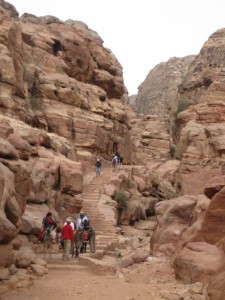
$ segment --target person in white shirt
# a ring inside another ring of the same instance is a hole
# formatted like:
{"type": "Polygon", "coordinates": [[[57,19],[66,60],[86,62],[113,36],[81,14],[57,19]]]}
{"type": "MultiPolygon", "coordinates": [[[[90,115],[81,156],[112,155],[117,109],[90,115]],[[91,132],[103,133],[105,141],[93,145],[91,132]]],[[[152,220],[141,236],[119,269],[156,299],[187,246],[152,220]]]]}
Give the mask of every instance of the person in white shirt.
{"type": "Polygon", "coordinates": [[[82,210],[80,211],[80,215],[77,220],[77,224],[76,229],[78,230],[82,230],[84,226],[83,225],[84,220],[85,220],[89,221],[87,216],[86,216],[82,210]]]}
{"type": "MultiPolygon", "coordinates": [[[[84,228],[84,221],[86,221],[90,229],[89,234],[90,251],[93,253],[95,253],[96,249],[95,244],[95,232],[91,226],[90,226],[88,217],[87,217],[85,213],[81,210],[80,213],[80,215],[77,220],[77,225],[76,229],[81,232],[84,228]]],[[[81,233],[78,233],[78,239],[82,238],[81,237],[81,233]]]]}

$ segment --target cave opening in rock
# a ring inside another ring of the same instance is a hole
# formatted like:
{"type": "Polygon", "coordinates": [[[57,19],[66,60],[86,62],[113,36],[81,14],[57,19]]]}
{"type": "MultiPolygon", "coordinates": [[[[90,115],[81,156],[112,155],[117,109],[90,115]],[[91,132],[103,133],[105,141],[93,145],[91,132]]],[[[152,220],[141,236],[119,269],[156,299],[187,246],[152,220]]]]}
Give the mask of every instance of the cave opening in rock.
{"type": "Polygon", "coordinates": [[[56,40],[55,39],[55,43],[53,45],[53,53],[56,57],[58,52],[58,51],[62,51],[62,46],[60,42],[56,40]]]}

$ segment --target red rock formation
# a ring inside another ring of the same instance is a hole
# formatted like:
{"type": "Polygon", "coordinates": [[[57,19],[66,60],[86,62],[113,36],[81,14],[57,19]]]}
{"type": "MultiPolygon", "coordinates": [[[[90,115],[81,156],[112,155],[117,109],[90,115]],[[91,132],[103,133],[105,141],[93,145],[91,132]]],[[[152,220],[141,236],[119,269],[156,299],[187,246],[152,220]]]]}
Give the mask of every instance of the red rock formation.
{"type": "Polygon", "coordinates": [[[173,112],[177,105],[178,97],[178,87],[182,81],[188,70],[189,65],[190,65],[194,58],[194,56],[189,56],[182,58],[177,58],[175,57],[170,59],[166,62],[161,63],[153,68],[149,73],[143,83],[139,87],[136,103],[137,111],[144,114],[151,114],[158,115],[163,118],[171,112],[171,109],[173,112]]]}
{"type": "MultiPolygon", "coordinates": [[[[70,20],[63,22],[53,16],[37,17],[29,14],[25,14],[19,18],[16,9],[7,2],[0,0],[0,187],[0,267],[5,267],[5,278],[9,279],[11,265],[13,269],[31,267],[34,273],[45,273],[45,266],[40,268],[34,254],[25,249],[30,244],[23,236],[21,244],[17,242],[17,236],[19,232],[25,234],[36,234],[41,225],[42,219],[49,209],[53,212],[56,219],[67,214],[75,214],[82,204],[79,195],[83,190],[83,171],[87,165],[93,162],[96,154],[110,160],[113,152],[120,151],[128,164],[131,160],[132,143],[129,136],[129,115],[133,113],[127,104],[127,91],[123,82],[122,67],[109,49],[105,48],[102,40],[97,33],[90,29],[83,23],[70,20]]],[[[1,284],[0,293],[4,291],[1,284]]],[[[28,282],[31,277],[27,274],[28,282]]],[[[19,286],[18,282],[14,284],[19,286]]]]}

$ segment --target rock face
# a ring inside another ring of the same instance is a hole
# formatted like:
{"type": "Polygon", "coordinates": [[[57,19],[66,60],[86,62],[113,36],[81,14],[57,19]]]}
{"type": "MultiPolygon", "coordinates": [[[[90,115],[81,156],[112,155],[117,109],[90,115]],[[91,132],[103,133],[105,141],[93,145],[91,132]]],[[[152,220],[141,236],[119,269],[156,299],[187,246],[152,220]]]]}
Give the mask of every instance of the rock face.
{"type": "Polygon", "coordinates": [[[24,14],[18,21],[9,14],[3,0],[2,9],[2,19],[0,37],[0,47],[1,55],[0,64],[1,74],[0,113],[18,119],[32,126],[58,135],[70,140],[75,146],[79,147],[78,156],[83,157],[85,153],[87,160],[96,150],[106,158],[111,157],[112,153],[118,150],[123,153],[129,161],[129,151],[126,151],[125,142],[125,135],[129,135],[128,130],[127,116],[130,108],[125,104],[127,100],[127,91],[123,82],[122,67],[109,49],[104,48],[103,42],[96,32],[90,29],[83,23],[70,20],[63,22],[51,16],[39,18],[29,14],[24,14]]]}
{"type": "MultiPolygon", "coordinates": [[[[150,100],[150,96],[155,99],[159,99],[158,95],[164,91],[155,79],[155,88],[149,86],[149,92],[142,97],[141,104],[136,105],[142,113],[168,115],[169,122],[164,124],[169,133],[170,151],[174,149],[174,155],[180,162],[178,169],[181,191],[185,195],[179,198],[157,203],[155,207],[158,221],[158,226],[153,237],[151,249],[159,250],[173,257],[176,276],[186,282],[200,281],[205,284],[209,283],[208,290],[208,299],[224,299],[223,283],[225,250],[224,245],[224,188],[224,118],[225,114],[224,107],[224,63],[225,29],[221,29],[211,35],[200,51],[199,55],[192,59],[182,76],[176,97],[177,108],[172,100],[168,106],[169,97],[167,94],[165,103],[157,106],[156,101],[150,100]],[[172,120],[174,117],[174,125],[172,120]]],[[[137,104],[140,99],[143,87],[141,85],[137,99],[137,104]]],[[[148,74],[153,75],[157,67],[148,74]]]]}
{"type": "MultiPolygon", "coordinates": [[[[50,209],[56,220],[68,214],[75,214],[82,206],[79,196],[83,191],[83,177],[85,169],[93,163],[96,155],[109,159],[115,151],[120,151],[127,163],[131,162],[131,154],[132,144],[129,133],[129,115],[134,115],[127,104],[127,91],[123,81],[122,67],[110,50],[104,47],[102,39],[84,23],[71,20],[64,22],[53,16],[37,17],[30,14],[25,14],[19,18],[16,9],[4,0],[0,0],[0,254],[0,267],[5,269],[2,274],[4,280],[8,279],[13,263],[16,271],[21,268],[29,268],[29,272],[37,276],[45,273],[45,268],[37,262],[34,254],[30,253],[28,259],[21,254],[28,252],[23,247],[30,248],[27,240],[22,239],[18,243],[18,233],[35,235],[40,227],[42,219],[50,209]]],[[[28,281],[33,277],[23,273],[28,281]]],[[[15,284],[19,286],[23,284],[15,279],[15,284]]]]}
{"type": "Polygon", "coordinates": [[[185,194],[188,189],[191,193],[202,192],[202,188],[205,184],[212,176],[221,174],[221,167],[224,163],[224,98],[224,58],[225,36],[225,29],[221,29],[210,36],[208,40],[203,46],[199,54],[191,64],[186,76],[179,87],[180,97],[192,105],[178,115],[178,120],[179,130],[181,130],[178,146],[178,150],[181,154],[181,171],[183,174],[183,189],[185,194]],[[193,185],[193,189],[189,188],[193,185]]]}
{"type": "Polygon", "coordinates": [[[137,154],[137,161],[145,164],[149,161],[156,159],[163,160],[161,159],[175,158],[175,149],[173,139],[173,135],[171,131],[173,115],[176,109],[179,98],[178,91],[178,87],[186,74],[189,66],[193,60],[195,56],[189,56],[182,58],[172,58],[168,61],[160,64],[150,71],[144,82],[139,87],[139,91],[135,103],[135,109],[139,116],[135,124],[133,120],[132,133],[132,138],[135,142],[135,147],[141,150],[137,154]],[[144,113],[144,116],[139,115],[144,113]]]}
{"type": "Polygon", "coordinates": [[[188,71],[183,81],[179,87],[179,92],[185,99],[189,99],[190,102],[194,104],[208,102],[209,98],[216,100],[215,98],[222,100],[224,91],[223,87],[224,69],[224,57],[225,35],[225,29],[220,29],[211,35],[205,43],[202,48],[198,56],[194,60],[190,66],[188,71]]]}
{"type": "Polygon", "coordinates": [[[143,164],[145,165],[154,160],[164,161],[167,159],[171,158],[171,150],[170,139],[167,128],[167,123],[160,119],[159,115],[148,115],[131,120],[132,127],[130,131],[130,135],[133,142],[134,146],[132,153],[132,160],[137,164],[143,164]]]}
{"type": "Polygon", "coordinates": [[[138,113],[149,114],[153,114],[161,116],[167,115],[176,107],[178,99],[178,87],[182,81],[188,70],[189,65],[193,62],[194,56],[188,56],[183,58],[177,58],[175,57],[170,59],[166,62],[161,63],[151,70],[144,81],[139,87],[138,95],[136,101],[136,105],[138,113]]]}

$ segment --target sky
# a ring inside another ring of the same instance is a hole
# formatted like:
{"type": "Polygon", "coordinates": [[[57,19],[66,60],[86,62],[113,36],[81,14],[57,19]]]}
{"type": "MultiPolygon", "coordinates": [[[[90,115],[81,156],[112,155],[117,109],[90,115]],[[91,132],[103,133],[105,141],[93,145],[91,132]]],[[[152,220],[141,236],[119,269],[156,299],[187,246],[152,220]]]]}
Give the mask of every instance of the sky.
{"type": "Polygon", "coordinates": [[[111,49],[123,68],[124,81],[130,95],[138,93],[138,86],[144,81],[150,70],[160,63],[166,61],[172,57],[182,57],[187,55],[198,54],[204,43],[212,33],[221,28],[225,28],[225,0],[110,0],[66,0],[62,1],[56,0],[7,0],[15,6],[20,15],[25,12],[40,16],[51,15],[57,17],[63,21],[70,19],[82,21],[87,24],[89,28],[95,30],[104,41],[104,46],[111,49]]]}

